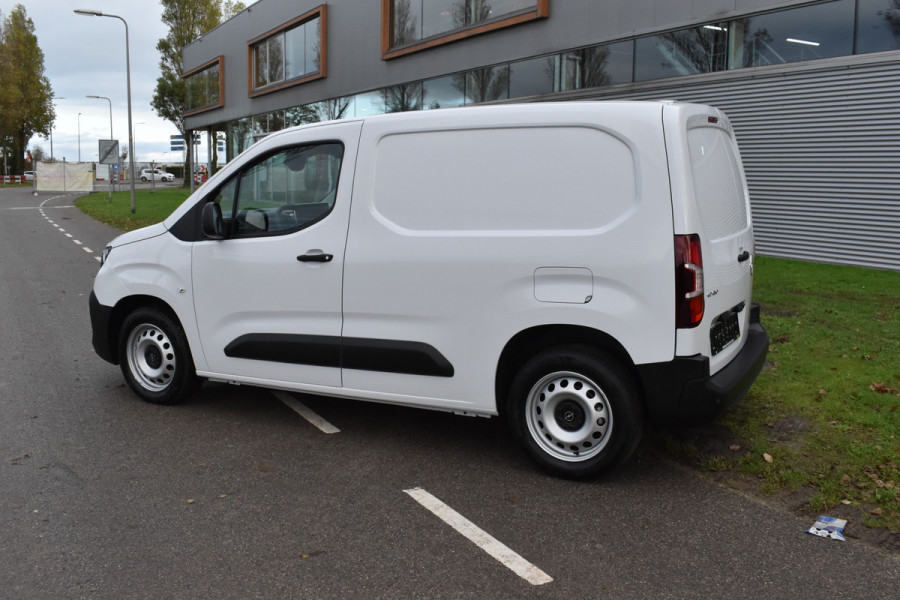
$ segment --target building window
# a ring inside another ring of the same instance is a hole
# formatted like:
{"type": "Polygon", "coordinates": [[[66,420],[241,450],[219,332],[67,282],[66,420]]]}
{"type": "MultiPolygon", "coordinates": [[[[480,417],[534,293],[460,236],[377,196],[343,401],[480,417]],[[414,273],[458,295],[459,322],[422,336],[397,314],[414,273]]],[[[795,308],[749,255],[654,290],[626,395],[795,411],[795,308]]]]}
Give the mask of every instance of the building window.
{"type": "Polygon", "coordinates": [[[743,68],[772,65],[844,56],[853,54],[853,26],[855,14],[855,0],[839,0],[834,2],[820,4],[738,19],[729,24],[730,43],[732,52],[730,68],[743,68]]]}
{"type": "Polygon", "coordinates": [[[326,73],[326,6],[322,5],[291,21],[250,41],[248,45],[249,57],[250,97],[255,96],[325,77],[326,73]]]}
{"type": "Polygon", "coordinates": [[[887,51],[900,49],[900,0],[859,0],[858,19],[857,44],[856,53],[860,54],[865,53],[887,51]]]}
{"type": "Polygon", "coordinates": [[[637,38],[634,53],[634,81],[643,81],[721,71],[727,69],[728,39],[728,23],[716,23],[693,28],[680,30],[656,36],[637,38]]]}
{"type": "Polygon", "coordinates": [[[385,60],[497,29],[547,17],[549,0],[382,0],[382,53],[385,60]]]}
{"type": "Polygon", "coordinates": [[[224,57],[220,56],[215,59],[188,72],[183,75],[186,89],[185,106],[184,116],[192,115],[224,106],[224,90],[223,69],[224,57]]]}

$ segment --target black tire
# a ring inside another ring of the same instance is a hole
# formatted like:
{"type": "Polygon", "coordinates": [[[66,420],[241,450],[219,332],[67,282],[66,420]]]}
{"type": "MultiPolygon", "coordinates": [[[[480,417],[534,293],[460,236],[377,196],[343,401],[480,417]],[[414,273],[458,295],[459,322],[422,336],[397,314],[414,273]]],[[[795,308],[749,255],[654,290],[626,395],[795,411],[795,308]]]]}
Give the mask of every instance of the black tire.
{"type": "Polygon", "coordinates": [[[183,402],[197,387],[199,383],[185,334],[179,323],[167,314],[153,307],[145,307],[133,311],[125,320],[121,330],[119,344],[119,362],[124,377],[129,386],[140,398],[151,403],[171,405],[183,402]]]}
{"type": "Polygon", "coordinates": [[[140,178],[141,182],[145,182],[145,184],[148,180],[149,179],[143,176],[140,178]]]}
{"type": "Polygon", "coordinates": [[[637,447],[643,433],[644,421],[641,395],[632,373],[610,354],[589,346],[572,344],[553,348],[536,355],[522,367],[513,380],[507,403],[507,415],[511,428],[520,438],[531,457],[544,468],[558,475],[577,479],[593,477],[626,461],[637,447]]]}

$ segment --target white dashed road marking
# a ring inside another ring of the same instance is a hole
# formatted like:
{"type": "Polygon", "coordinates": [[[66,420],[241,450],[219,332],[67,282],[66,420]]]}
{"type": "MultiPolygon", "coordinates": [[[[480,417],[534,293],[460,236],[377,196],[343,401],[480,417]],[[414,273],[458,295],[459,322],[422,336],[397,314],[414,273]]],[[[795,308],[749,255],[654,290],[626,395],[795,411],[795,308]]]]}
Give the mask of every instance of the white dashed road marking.
{"type": "Polygon", "coordinates": [[[307,407],[289,394],[281,391],[272,391],[274,396],[324,433],[331,434],[340,432],[340,430],[336,427],[307,407]]]}
{"type": "MultiPolygon", "coordinates": [[[[72,239],[73,243],[81,247],[87,254],[93,254],[92,250],[84,245],[81,241],[74,239],[73,235],[69,233],[54,221],[49,218],[45,212],[44,207],[45,204],[50,201],[64,196],[57,196],[45,199],[37,208],[42,217],[50,224],[54,226],[58,231],[64,234],[68,238],[72,239]]],[[[65,208],[76,208],[73,206],[63,206],[59,207],[53,207],[54,209],[65,208]]],[[[102,262],[101,256],[94,256],[97,262],[102,262]]]]}
{"type": "Polygon", "coordinates": [[[420,488],[403,490],[420,504],[502,564],[533,585],[541,585],[554,581],[551,577],[481,529],[454,510],[425,490],[420,488]]]}

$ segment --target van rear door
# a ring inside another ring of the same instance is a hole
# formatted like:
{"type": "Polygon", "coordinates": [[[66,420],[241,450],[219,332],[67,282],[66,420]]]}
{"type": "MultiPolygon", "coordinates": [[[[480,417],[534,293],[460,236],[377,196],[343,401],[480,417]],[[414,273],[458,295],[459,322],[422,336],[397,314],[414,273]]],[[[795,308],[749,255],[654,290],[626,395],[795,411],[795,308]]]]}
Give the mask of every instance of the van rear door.
{"type": "MultiPolygon", "coordinates": [[[[754,249],[753,233],[748,190],[737,144],[730,122],[722,112],[707,106],[673,103],[665,106],[663,116],[670,166],[676,246],[694,241],[694,250],[689,260],[676,265],[676,274],[688,268],[697,286],[686,295],[702,296],[702,315],[694,324],[678,329],[676,337],[676,356],[704,355],[710,358],[710,374],[714,374],[730,362],[743,346],[750,319],[754,249]]],[[[684,298],[676,298],[676,303],[682,302],[684,298]]]]}

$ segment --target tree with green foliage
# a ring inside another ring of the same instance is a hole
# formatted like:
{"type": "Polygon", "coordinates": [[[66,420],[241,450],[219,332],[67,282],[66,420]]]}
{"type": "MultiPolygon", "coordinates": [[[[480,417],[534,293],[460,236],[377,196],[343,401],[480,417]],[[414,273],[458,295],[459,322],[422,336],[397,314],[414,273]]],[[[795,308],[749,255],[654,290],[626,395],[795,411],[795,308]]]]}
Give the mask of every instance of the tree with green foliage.
{"type": "Polygon", "coordinates": [[[0,145],[5,155],[10,174],[18,174],[24,171],[25,154],[28,142],[34,134],[40,134],[46,138],[49,134],[55,117],[52,101],[53,93],[48,79],[44,74],[44,56],[38,44],[33,22],[27,15],[24,7],[19,3],[10,14],[0,21],[0,145]]]}
{"type": "Polygon", "coordinates": [[[182,52],[183,48],[220,24],[224,15],[229,18],[246,8],[242,2],[215,0],[160,0],[163,7],[162,20],[169,28],[168,36],[158,41],[157,48],[161,55],[160,64],[161,73],[151,103],[152,107],[160,117],[173,123],[186,141],[183,114],[186,108],[186,85],[182,75],[184,71],[182,52]]]}

